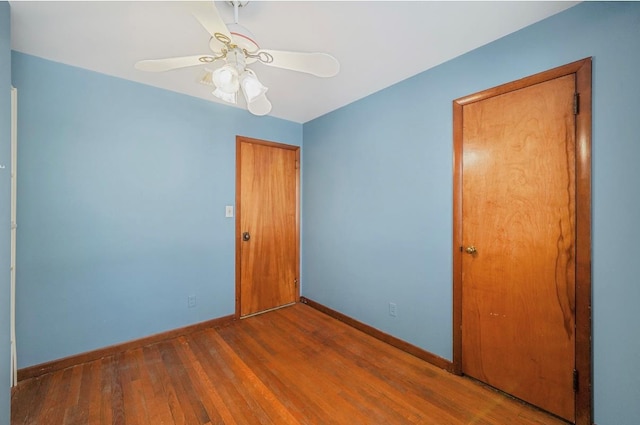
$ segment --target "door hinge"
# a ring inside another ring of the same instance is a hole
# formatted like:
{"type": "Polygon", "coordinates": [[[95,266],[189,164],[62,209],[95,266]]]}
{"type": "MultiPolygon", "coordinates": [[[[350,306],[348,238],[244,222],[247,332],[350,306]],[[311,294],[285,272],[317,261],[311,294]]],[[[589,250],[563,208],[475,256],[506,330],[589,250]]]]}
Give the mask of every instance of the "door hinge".
{"type": "Polygon", "coordinates": [[[294,284],[297,289],[298,286],[298,278],[295,278],[294,280],[294,284]]]}
{"type": "Polygon", "coordinates": [[[575,368],[573,371],[573,388],[574,392],[578,392],[579,386],[579,375],[577,370],[575,368]]]}
{"type": "Polygon", "coordinates": [[[574,93],[573,110],[574,115],[580,114],[579,113],[579,99],[580,97],[579,93],[574,93]]]}

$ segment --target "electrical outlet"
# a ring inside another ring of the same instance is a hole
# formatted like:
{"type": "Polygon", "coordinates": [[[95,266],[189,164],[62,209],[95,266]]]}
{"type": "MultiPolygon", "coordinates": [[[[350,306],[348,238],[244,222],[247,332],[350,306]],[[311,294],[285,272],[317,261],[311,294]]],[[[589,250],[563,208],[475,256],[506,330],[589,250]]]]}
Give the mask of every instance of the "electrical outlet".
{"type": "Polygon", "coordinates": [[[394,303],[390,302],[389,305],[389,315],[393,317],[396,317],[397,315],[397,305],[394,303]]]}
{"type": "Polygon", "coordinates": [[[189,295],[188,298],[188,308],[192,308],[196,307],[196,296],[194,295],[189,295]]]}

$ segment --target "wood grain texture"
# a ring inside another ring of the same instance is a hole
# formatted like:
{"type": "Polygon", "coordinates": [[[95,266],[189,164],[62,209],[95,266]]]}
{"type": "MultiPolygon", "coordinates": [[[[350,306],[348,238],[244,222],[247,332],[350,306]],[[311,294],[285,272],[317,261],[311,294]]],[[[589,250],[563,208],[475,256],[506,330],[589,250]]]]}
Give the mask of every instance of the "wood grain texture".
{"type": "Polygon", "coordinates": [[[581,62],[579,67],[576,71],[577,85],[576,89],[579,94],[579,111],[576,117],[576,144],[577,148],[576,169],[576,209],[577,213],[576,226],[577,239],[576,254],[576,369],[579,373],[578,380],[578,390],[576,396],[576,425],[591,425],[593,421],[592,355],[592,327],[591,298],[592,290],[591,269],[592,250],[591,234],[592,222],[591,218],[592,208],[591,186],[592,178],[591,134],[592,128],[592,60],[588,59],[581,62]]]}
{"type": "Polygon", "coordinates": [[[462,250],[464,242],[462,238],[462,167],[463,108],[467,105],[567,75],[576,75],[576,91],[579,95],[579,110],[575,118],[575,140],[576,146],[575,169],[575,208],[576,212],[575,229],[576,236],[575,257],[575,367],[578,372],[578,389],[575,395],[575,423],[581,425],[591,425],[593,421],[592,359],[591,286],[591,98],[591,75],[592,61],[590,57],[566,65],[468,96],[453,101],[454,192],[453,245],[453,293],[454,309],[453,320],[454,326],[453,333],[454,339],[453,368],[455,373],[462,373],[462,261],[467,255],[462,250]]]}
{"type": "Polygon", "coordinates": [[[462,374],[462,258],[463,254],[462,237],[462,176],[463,168],[462,156],[463,152],[462,147],[463,137],[463,104],[454,101],[453,106],[453,207],[453,227],[452,231],[453,241],[452,264],[452,283],[453,291],[452,295],[453,307],[453,315],[452,319],[453,329],[453,372],[459,375],[462,374]]]}
{"type": "Polygon", "coordinates": [[[462,362],[464,373],[541,407],[569,420],[574,421],[574,401],[573,382],[575,334],[575,132],[573,106],[576,75],[568,75],[464,106],[462,236],[464,246],[475,245],[478,253],[463,256],[462,328],[463,332],[462,362]]]}
{"type": "Polygon", "coordinates": [[[556,425],[564,422],[469,379],[453,375],[307,306],[296,305],[235,322],[228,326],[204,330],[20,382],[12,397],[12,425],[25,424],[55,425],[64,424],[179,424],[198,425],[221,424],[463,424],[499,425],[538,424],[556,425]]]}
{"type": "Polygon", "coordinates": [[[299,147],[284,145],[237,137],[237,235],[236,239],[237,285],[237,307],[239,316],[246,316],[295,302],[298,296],[299,256],[299,175],[298,167],[299,147]],[[250,240],[244,240],[242,236],[246,231],[250,236],[250,240]]]}
{"type": "Polygon", "coordinates": [[[207,328],[218,326],[222,326],[235,320],[235,316],[231,315],[198,323],[145,337],[138,339],[71,356],[32,366],[18,370],[18,381],[32,378],[63,369],[109,356],[169,339],[201,330],[207,328]]]}
{"type": "Polygon", "coordinates": [[[435,366],[448,371],[453,372],[453,364],[449,361],[443,358],[414,345],[386,333],[375,328],[332,309],[305,297],[301,297],[300,302],[310,306],[369,335],[419,358],[430,363],[435,366]]]}

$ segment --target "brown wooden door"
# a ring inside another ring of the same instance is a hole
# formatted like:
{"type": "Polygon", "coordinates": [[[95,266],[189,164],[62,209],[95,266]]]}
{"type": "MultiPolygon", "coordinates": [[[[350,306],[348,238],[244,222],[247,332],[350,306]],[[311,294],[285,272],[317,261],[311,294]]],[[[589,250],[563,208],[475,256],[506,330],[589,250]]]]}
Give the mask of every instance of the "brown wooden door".
{"type": "Polygon", "coordinates": [[[462,372],[571,421],[575,420],[574,370],[575,366],[576,208],[576,151],[574,103],[576,88],[576,74],[571,74],[465,105],[463,111],[462,162],[462,333],[462,372]]]}
{"type": "Polygon", "coordinates": [[[237,266],[236,310],[238,315],[242,317],[293,303],[298,299],[299,240],[298,213],[298,179],[299,147],[291,146],[238,137],[237,142],[237,190],[236,244],[237,266]]]}

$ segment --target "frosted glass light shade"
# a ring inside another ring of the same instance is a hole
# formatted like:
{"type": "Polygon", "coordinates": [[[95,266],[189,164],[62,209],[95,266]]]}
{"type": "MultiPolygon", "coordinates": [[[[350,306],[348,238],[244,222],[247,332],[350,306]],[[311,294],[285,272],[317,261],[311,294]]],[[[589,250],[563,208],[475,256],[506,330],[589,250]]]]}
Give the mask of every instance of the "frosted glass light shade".
{"type": "Polygon", "coordinates": [[[215,96],[229,103],[236,104],[237,102],[237,90],[236,92],[228,93],[224,91],[219,88],[217,88],[211,93],[215,96]]]}
{"type": "Polygon", "coordinates": [[[220,90],[226,93],[233,93],[237,92],[239,88],[239,84],[238,73],[236,69],[229,65],[225,65],[214,71],[212,76],[214,85],[220,90]]]}
{"type": "Polygon", "coordinates": [[[268,114],[272,108],[271,104],[264,93],[256,98],[253,102],[248,103],[248,110],[253,114],[258,116],[262,116],[268,114]]]}
{"type": "Polygon", "coordinates": [[[255,74],[250,70],[245,70],[240,77],[240,84],[247,103],[251,103],[257,100],[261,96],[265,94],[268,89],[258,80],[255,74]]]}

